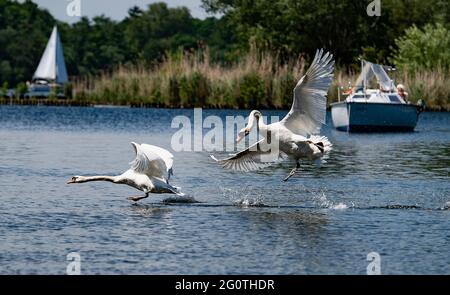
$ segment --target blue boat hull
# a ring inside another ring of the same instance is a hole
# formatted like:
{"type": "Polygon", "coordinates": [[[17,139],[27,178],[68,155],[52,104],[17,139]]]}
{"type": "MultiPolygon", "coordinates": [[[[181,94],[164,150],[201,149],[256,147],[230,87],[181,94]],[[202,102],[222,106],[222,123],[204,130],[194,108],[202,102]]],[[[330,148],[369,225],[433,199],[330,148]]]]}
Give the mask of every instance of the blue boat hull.
{"type": "Polygon", "coordinates": [[[331,105],[332,118],[334,126],[338,130],[349,132],[412,132],[416,126],[420,112],[420,107],[416,105],[408,104],[376,103],[354,102],[339,102],[331,105]]]}

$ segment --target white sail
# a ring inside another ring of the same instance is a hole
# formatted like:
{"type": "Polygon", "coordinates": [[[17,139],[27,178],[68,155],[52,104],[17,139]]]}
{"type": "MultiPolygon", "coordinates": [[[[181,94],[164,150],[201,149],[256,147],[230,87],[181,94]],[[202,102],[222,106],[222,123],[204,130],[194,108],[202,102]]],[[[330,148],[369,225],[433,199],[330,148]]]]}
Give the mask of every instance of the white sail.
{"type": "Polygon", "coordinates": [[[38,67],[35,73],[34,72],[33,80],[38,80],[40,79],[59,84],[63,84],[68,82],[68,76],[66,67],[64,59],[63,49],[59,34],[56,25],[53,29],[52,33],[38,67]]]}

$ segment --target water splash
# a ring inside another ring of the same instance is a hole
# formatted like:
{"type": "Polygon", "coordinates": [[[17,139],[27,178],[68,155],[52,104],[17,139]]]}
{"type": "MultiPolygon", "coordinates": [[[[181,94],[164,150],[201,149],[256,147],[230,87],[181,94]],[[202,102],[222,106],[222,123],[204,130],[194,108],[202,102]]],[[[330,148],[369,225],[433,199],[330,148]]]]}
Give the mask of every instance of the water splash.
{"type": "Polygon", "coordinates": [[[341,210],[348,209],[348,206],[346,204],[342,203],[337,203],[339,204],[333,205],[331,209],[337,210],[341,210]]]}
{"type": "Polygon", "coordinates": [[[244,198],[239,200],[235,200],[234,199],[233,204],[237,206],[248,207],[267,207],[267,204],[266,206],[261,198],[260,200],[260,196],[257,197],[252,199],[246,198],[244,198]]]}
{"type": "Polygon", "coordinates": [[[439,209],[441,210],[450,210],[450,201],[449,201],[447,202],[446,202],[442,208],[439,209]]]}
{"type": "Polygon", "coordinates": [[[264,198],[262,194],[255,193],[252,188],[246,187],[241,190],[235,190],[223,187],[219,187],[222,193],[223,197],[228,198],[235,206],[248,207],[268,207],[264,202],[264,198]]]}
{"type": "Polygon", "coordinates": [[[319,193],[310,192],[313,194],[313,203],[321,208],[331,209],[336,210],[344,210],[349,208],[350,207],[354,207],[354,203],[349,206],[346,204],[341,202],[337,203],[335,203],[327,198],[325,191],[321,190],[319,193]]]}

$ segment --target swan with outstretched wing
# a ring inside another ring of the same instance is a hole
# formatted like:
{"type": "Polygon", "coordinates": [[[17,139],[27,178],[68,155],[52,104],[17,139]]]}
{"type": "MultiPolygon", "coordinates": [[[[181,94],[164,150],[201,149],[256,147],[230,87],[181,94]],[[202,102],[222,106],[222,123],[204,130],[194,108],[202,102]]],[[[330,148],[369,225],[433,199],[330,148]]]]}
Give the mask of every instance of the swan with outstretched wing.
{"type": "Polygon", "coordinates": [[[89,182],[96,181],[106,181],[118,184],[126,184],[144,192],[145,196],[130,197],[128,199],[136,202],[140,200],[148,197],[150,193],[164,194],[163,193],[183,195],[178,188],[169,184],[169,180],[173,172],[173,155],[168,151],[156,146],[145,144],[139,144],[132,142],[133,147],[136,155],[135,159],[130,163],[131,167],[121,175],[113,176],[76,176],[72,177],[68,184],[89,182]]]}
{"type": "Polygon", "coordinates": [[[261,169],[288,157],[293,158],[296,162],[296,166],[283,181],[286,181],[294,175],[300,167],[300,159],[307,159],[315,161],[322,159],[331,149],[332,145],[326,137],[319,135],[321,125],[325,123],[326,109],[326,95],[332,81],[334,68],[333,55],[322,50],[318,50],[307,72],[298,82],[293,91],[293,103],[290,111],[282,121],[266,125],[264,121],[260,111],[255,110],[250,113],[247,126],[240,131],[236,140],[238,142],[250,133],[255,124],[260,135],[264,135],[264,139],[227,159],[219,160],[212,156],[212,158],[225,168],[241,171],[251,171],[261,169]]]}

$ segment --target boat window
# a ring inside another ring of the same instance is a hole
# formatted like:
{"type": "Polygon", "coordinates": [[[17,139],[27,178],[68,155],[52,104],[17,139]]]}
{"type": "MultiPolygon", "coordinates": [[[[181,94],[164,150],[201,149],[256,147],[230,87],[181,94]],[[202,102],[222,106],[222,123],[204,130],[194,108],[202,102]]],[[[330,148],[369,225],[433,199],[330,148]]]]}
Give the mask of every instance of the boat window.
{"type": "Polygon", "coordinates": [[[365,98],[365,96],[363,95],[355,95],[351,98],[355,98],[353,99],[358,98],[356,99],[361,98],[365,98]]]}
{"type": "Polygon", "coordinates": [[[389,98],[391,102],[401,102],[397,95],[388,95],[389,98]]]}

